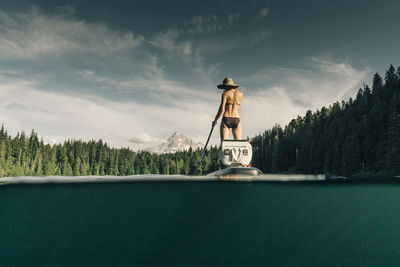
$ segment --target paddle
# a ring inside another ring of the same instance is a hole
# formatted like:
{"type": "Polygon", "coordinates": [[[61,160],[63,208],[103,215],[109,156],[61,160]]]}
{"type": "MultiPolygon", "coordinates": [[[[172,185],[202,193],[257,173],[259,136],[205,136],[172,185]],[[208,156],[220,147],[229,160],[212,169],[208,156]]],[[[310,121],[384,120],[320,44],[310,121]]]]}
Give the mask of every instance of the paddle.
{"type": "Polygon", "coordinates": [[[202,153],[201,153],[199,161],[198,166],[196,169],[195,175],[196,174],[198,173],[198,169],[202,161],[205,154],[206,148],[210,139],[211,136],[214,128],[215,126],[215,124],[212,124],[212,127],[208,136],[208,138],[205,145],[202,153]]]}

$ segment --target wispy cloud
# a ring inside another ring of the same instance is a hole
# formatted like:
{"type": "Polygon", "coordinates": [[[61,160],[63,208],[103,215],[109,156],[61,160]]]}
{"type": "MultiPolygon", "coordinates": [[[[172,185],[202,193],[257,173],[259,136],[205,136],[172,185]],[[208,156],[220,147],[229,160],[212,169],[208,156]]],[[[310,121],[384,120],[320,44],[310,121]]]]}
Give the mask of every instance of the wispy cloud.
{"type": "Polygon", "coordinates": [[[255,18],[256,21],[260,21],[264,19],[267,15],[269,12],[269,11],[268,7],[265,7],[263,8],[257,12],[257,13],[254,18],[255,18]]]}
{"type": "MultiPolygon", "coordinates": [[[[91,85],[84,87],[81,82],[89,82],[98,84],[97,94],[108,94],[107,90],[121,91],[111,96],[126,95],[128,89],[132,93],[144,92],[165,98],[165,94],[173,93],[168,97],[175,101],[179,95],[187,97],[196,93],[182,83],[166,77],[165,70],[169,68],[164,65],[164,61],[187,61],[188,68],[184,71],[196,75],[203,66],[198,55],[193,55],[192,45],[191,41],[181,39],[178,29],[170,29],[156,33],[146,39],[142,35],[133,33],[129,31],[124,32],[114,31],[105,24],[93,23],[75,19],[70,8],[62,8],[60,12],[67,10],[67,14],[48,15],[41,13],[39,9],[33,8],[30,12],[12,15],[0,11],[0,57],[8,62],[23,60],[28,64],[19,63],[15,74],[24,77],[28,75],[49,75],[57,83],[56,87],[48,81],[42,81],[48,84],[41,88],[59,88],[74,82],[75,86],[68,86],[71,91],[81,90],[93,92],[91,85]],[[153,47],[158,49],[155,54],[153,47]],[[31,68],[34,63],[35,68],[31,68]]],[[[5,66],[0,65],[0,70],[5,66]]]]}
{"type": "MultiPolygon", "coordinates": [[[[97,74],[95,70],[82,69],[76,72],[86,81],[95,83],[99,86],[106,86],[120,93],[128,94],[132,92],[151,95],[153,103],[163,106],[175,106],[173,105],[186,106],[187,100],[192,98],[196,101],[207,101],[211,99],[210,95],[204,87],[200,85],[195,85],[189,86],[181,82],[167,79],[164,75],[162,68],[157,66],[157,61],[155,59],[153,69],[149,72],[148,76],[138,77],[129,77],[125,79],[114,78],[104,75],[97,74]]],[[[212,74],[209,73],[203,74],[199,68],[199,75],[211,76],[212,74]]],[[[130,100],[135,101],[133,98],[124,99],[124,101],[130,100]]],[[[209,71],[215,71],[212,67],[209,71]]]]}
{"type": "Polygon", "coordinates": [[[271,127],[276,123],[283,125],[287,124],[290,120],[297,117],[297,115],[304,115],[308,109],[315,111],[323,106],[327,106],[337,101],[346,100],[351,96],[354,96],[362,85],[368,78],[370,74],[370,69],[360,70],[356,69],[346,62],[336,62],[331,60],[327,57],[313,57],[307,65],[308,69],[285,68],[263,69],[248,78],[242,78],[244,82],[252,83],[255,88],[246,95],[243,105],[250,106],[250,109],[243,108],[242,115],[249,128],[249,133],[259,132],[271,127]]]}
{"type": "Polygon", "coordinates": [[[131,137],[129,140],[131,142],[135,145],[138,144],[151,144],[160,143],[164,141],[166,141],[165,140],[155,137],[147,133],[140,133],[136,135],[131,137]]]}
{"type": "Polygon", "coordinates": [[[233,14],[229,14],[228,19],[228,23],[230,24],[234,23],[234,21],[238,19],[240,16],[240,14],[238,13],[231,13],[233,14]]]}
{"type": "Polygon", "coordinates": [[[216,33],[224,31],[231,29],[233,23],[240,17],[240,13],[232,13],[225,17],[219,17],[215,14],[207,15],[199,15],[194,17],[188,21],[185,22],[186,30],[189,34],[196,35],[204,35],[216,33]]]}
{"type": "Polygon", "coordinates": [[[188,32],[192,34],[207,34],[220,31],[222,30],[222,25],[218,23],[218,19],[216,15],[212,15],[208,16],[196,16],[191,19],[189,25],[190,23],[191,28],[188,29],[188,32]]]}
{"type": "Polygon", "coordinates": [[[274,86],[260,90],[254,93],[249,94],[245,91],[245,97],[241,106],[241,119],[243,127],[243,135],[251,137],[268,129],[269,129],[277,123],[283,125],[289,122],[291,119],[303,114],[308,109],[303,104],[299,103],[293,99],[293,95],[284,86],[274,86]]]}
{"type": "Polygon", "coordinates": [[[140,35],[135,35],[131,32],[120,33],[112,30],[103,24],[90,23],[74,19],[69,16],[61,15],[57,15],[49,16],[42,13],[36,8],[32,8],[31,12],[22,14],[10,15],[0,10],[0,58],[5,59],[15,58],[28,59],[43,55],[55,55],[59,56],[68,53],[89,53],[101,55],[114,53],[123,50],[131,49],[136,47],[142,43],[144,38],[140,35]]]}
{"type": "Polygon", "coordinates": [[[153,38],[149,40],[149,43],[155,47],[160,48],[164,50],[171,56],[177,56],[185,60],[190,60],[193,53],[192,48],[192,42],[185,40],[179,40],[180,34],[177,29],[169,29],[162,32],[157,33],[153,38]]]}

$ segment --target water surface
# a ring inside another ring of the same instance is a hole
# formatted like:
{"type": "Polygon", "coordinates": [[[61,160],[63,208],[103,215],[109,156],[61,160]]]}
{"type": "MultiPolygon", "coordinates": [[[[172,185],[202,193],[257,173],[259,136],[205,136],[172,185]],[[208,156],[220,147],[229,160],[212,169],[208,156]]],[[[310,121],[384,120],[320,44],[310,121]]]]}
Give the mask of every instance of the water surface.
{"type": "Polygon", "coordinates": [[[400,240],[400,185],[396,183],[384,184],[374,183],[362,184],[311,182],[236,182],[211,180],[159,181],[68,183],[29,183],[7,184],[0,187],[0,266],[7,266],[111,266],[139,264],[144,265],[220,265],[317,266],[394,266],[399,262],[400,240]]]}

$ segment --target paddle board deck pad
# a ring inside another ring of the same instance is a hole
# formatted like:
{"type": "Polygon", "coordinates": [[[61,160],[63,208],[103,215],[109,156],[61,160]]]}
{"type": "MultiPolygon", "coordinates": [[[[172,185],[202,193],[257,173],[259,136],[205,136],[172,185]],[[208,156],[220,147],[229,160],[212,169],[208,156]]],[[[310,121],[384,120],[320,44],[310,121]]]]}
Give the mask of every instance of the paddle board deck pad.
{"type": "Polygon", "coordinates": [[[226,167],[250,166],[252,158],[252,147],[250,143],[246,140],[226,140],[222,141],[219,153],[219,158],[222,165],[226,167]]]}
{"type": "Polygon", "coordinates": [[[248,177],[258,176],[259,175],[263,173],[258,169],[254,167],[231,167],[229,168],[228,168],[216,171],[209,174],[206,176],[211,176],[218,177],[222,179],[242,179],[248,177]]]}

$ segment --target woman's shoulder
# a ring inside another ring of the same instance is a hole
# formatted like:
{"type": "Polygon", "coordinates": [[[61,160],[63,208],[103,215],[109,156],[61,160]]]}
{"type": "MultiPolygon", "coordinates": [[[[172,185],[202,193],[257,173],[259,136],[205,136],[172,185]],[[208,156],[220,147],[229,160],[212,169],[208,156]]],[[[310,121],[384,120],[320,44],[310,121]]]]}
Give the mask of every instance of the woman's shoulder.
{"type": "Polygon", "coordinates": [[[222,93],[224,94],[221,94],[225,97],[231,94],[230,90],[228,90],[222,93]]]}
{"type": "Polygon", "coordinates": [[[230,90],[228,90],[224,92],[223,95],[224,97],[238,95],[243,96],[243,92],[239,90],[234,91],[230,90]]]}

